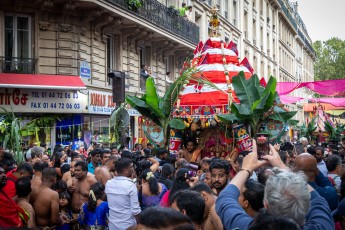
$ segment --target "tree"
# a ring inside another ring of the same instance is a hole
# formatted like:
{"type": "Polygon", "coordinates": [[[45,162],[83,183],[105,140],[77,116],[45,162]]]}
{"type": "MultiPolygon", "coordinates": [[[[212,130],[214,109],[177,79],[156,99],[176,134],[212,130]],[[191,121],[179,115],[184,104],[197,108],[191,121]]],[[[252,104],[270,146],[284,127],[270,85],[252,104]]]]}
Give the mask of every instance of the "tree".
{"type": "Polygon", "coordinates": [[[313,43],[313,47],[316,53],[316,58],[314,71],[315,75],[315,80],[343,79],[345,76],[345,41],[338,38],[332,38],[326,41],[317,41],[313,43]]]}

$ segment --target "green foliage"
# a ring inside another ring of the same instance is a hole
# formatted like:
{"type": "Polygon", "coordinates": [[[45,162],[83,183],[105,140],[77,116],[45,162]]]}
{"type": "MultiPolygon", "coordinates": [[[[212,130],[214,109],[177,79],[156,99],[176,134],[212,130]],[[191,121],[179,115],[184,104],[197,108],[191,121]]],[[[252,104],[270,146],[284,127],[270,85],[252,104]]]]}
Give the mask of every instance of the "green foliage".
{"type": "Polygon", "coordinates": [[[44,134],[44,135],[50,132],[50,127],[52,127],[54,122],[57,120],[61,120],[59,115],[47,115],[43,116],[33,119],[29,122],[23,127],[21,128],[20,133],[21,136],[27,136],[36,135],[36,140],[39,141],[39,134],[44,134]]]}
{"type": "Polygon", "coordinates": [[[312,140],[315,139],[313,133],[317,130],[317,126],[315,122],[315,121],[314,117],[307,125],[303,124],[299,127],[300,131],[302,137],[306,137],[308,140],[312,140]]]}
{"type": "Polygon", "coordinates": [[[141,6],[142,8],[142,1],[140,0],[127,0],[128,7],[130,10],[134,10],[134,11],[140,8],[141,6]]]}
{"type": "Polygon", "coordinates": [[[275,101],[278,97],[278,94],[276,92],[276,85],[277,83],[275,77],[270,77],[266,87],[265,88],[260,85],[258,75],[253,75],[249,80],[245,79],[244,73],[240,71],[239,75],[233,78],[233,87],[239,100],[240,100],[240,104],[234,103],[231,104],[231,110],[232,114],[226,114],[218,115],[218,118],[222,121],[226,123],[231,123],[235,121],[242,123],[248,124],[251,126],[254,136],[258,131],[259,127],[268,120],[276,120],[280,121],[284,123],[291,119],[297,112],[275,111],[274,106],[275,101]]]}
{"type": "Polygon", "coordinates": [[[128,136],[128,129],[130,122],[130,117],[126,108],[125,109],[125,104],[121,104],[117,109],[113,111],[110,117],[110,129],[112,126],[112,133],[115,137],[115,141],[120,145],[125,145],[126,140],[128,136]]]}
{"type": "Polygon", "coordinates": [[[4,149],[9,149],[14,155],[14,157],[18,164],[24,160],[22,151],[21,146],[21,137],[20,135],[21,123],[18,117],[15,116],[13,112],[7,112],[5,109],[1,108],[5,113],[1,122],[0,123],[0,140],[2,143],[4,149]]]}
{"type": "Polygon", "coordinates": [[[314,70],[316,80],[340,79],[344,79],[345,67],[345,41],[338,38],[332,38],[326,41],[317,41],[313,43],[313,47],[316,53],[316,58],[314,70]]]}
{"type": "Polygon", "coordinates": [[[325,131],[329,134],[329,139],[332,140],[340,141],[343,134],[345,130],[345,124],[336,124],[336,127],[334,127],[327,121],[324,122],[325,127],[325,131]]]}
{"type": "Polygon", "coordinates": [[[165,140],[165,147],[167,148],[169,144],[170,134],[170,128],[179,129],[183,129],[187,127],[181,118],[176,118],[172,119],[171,117],[173,106],[176,102],[178,100],[178,96],[182,90],[184,85],[188,83],[190,79],[194,81],[201,85],[208,85],[214,88],[217,88],[213,83],[204,78],[197,69],[193,68],[185,68],[182,72],[179,78],[168,88],[163,97],[159,97],[153,78],[149,77],[146,81],[146,90],[145,94],[141,97],[133,96],[126,96],[126,102],[144,116],[150,119],[157,125],[163,129],[165,140]]]}

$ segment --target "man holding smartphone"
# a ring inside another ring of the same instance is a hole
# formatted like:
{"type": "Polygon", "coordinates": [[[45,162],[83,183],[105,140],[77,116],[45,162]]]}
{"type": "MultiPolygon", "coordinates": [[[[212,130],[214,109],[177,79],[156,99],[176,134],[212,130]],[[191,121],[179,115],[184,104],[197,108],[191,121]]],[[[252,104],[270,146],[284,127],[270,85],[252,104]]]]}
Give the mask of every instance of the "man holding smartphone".
{"type": "Polygon", "coordinates": [[[216,209],[217,213],[221,219],[225,229],[247,229],[253,223],[253,218],[246,214],[238,202],[240,191],[246,181],[255,170],[269,163],[274,167],[280,168],[279,172],[269,177],[266,183],[264,198],[264,206],[269,214],[276,216],[280,216],[287,220],[292,220],[296,223],[303,229],[334,229],[334,224],[330,210],[325,199],[320,196],[311,186],[307,184],[303,176],[299,174],[290,172],[281,160],[279,155],[272,145],[270,145],[270,154],[262,157],[265,160],[259,160],[257,154],[257,146],[255,140],[253,140],[253,152],[244,158],[242,168],[231,181],[229,185],[221,192],[216,202],[216,209]]]}

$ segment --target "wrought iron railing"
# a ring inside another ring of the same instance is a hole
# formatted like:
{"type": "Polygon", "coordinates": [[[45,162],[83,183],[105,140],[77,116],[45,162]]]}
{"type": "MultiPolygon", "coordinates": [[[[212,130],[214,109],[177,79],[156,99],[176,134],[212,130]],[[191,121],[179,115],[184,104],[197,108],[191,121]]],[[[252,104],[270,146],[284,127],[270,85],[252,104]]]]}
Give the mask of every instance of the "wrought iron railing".
{"type": "Polygon", "coordinates": [[[167,7],[156,0],[147,0],[141,1],[141,6],[137,8],[129,5],[127,0],[106,0],[109,2],[143,19],[147,22],[151,23],[180,37],[183,39],[196,45],[199,41],[199,27],[194,23],[189,21],[185,18],[180,16],[178,11],[172,8],[167,7]]]}
{"type": "Polygon", "coordinates": [[[5,73],[20,73],[31,74],[35,73],[35,71],[36,59],[30,58],[26,58],[8,57],[0,57],[0,70],[5,73]]]}
{"type": "Polygon", "coordinates": [[[315,54],[315,52],[312,46],[309,42],[307,38],[306,38],[302,32],[303,31],[298,30],[298,34],[304,42],[305,44],[312,53],[315,54]]]}
{"type": "MultiPolygon", "coordinates": [[[[284,13],[287,17],[295,30],[297,30],[297,24],[295,20],[289,11],[288,7],[285,5],[284,0],[278,0],[278,1],[281,6],[281,8],[284,13]]],[[[288,4],[287,2],[286,4],[288,4]]]]}

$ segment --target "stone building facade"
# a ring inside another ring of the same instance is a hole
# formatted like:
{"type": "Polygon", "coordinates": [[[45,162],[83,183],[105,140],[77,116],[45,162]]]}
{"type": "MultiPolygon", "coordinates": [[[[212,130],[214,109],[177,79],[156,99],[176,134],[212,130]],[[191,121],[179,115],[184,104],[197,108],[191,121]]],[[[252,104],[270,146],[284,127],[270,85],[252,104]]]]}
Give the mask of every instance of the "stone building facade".
{"type": "MultiPolygon", "coordinates": [[[[45,110],[33,110],[28,107],[19,107],[14,109],[24,120],[50,113],[68,114],[72,117],[70,122],[56,123],[51,132],[51,144],[83,141],[108,136],[107,128],[110,113],[115,107],[111,100],[111,80],[108,76],[109,72],[123,71],[126,75],[125,86],[126,94],[139,95],[144,91],[139,67],[143,64],[150,67],[160,94],[164,93],[168,83],[176,78],[185,58],[191,58],[195,47],[200,40],[206,41],[209,33],[208,23],[210,18],[209,10],[214,4],[218,7],[223,39],[227,42],[231,40],[238,44],[240,59],[247,57],[257,74],[267,80],[270,75],[276,76],[279,81],[313,81],[313,62],[315,55],[311,45],[311,40],[295,6],[284,0],[146,0],[144,5],[137,8],[128,5],[126,0],[27,0],[2,0],[0,6],[0,75],[9,73],[51,75],[56,77],[54,81],[58,81],[67,76],[82,76],[83,89],[71,91],[69,87],[59,89],[44,87],[49,96],[68,92],[63,100],[63,108],[54,108],[54,104],[45,110]],[[192,23],[181,17],[176,9],[181,8],[182,2],[193,6],[192,23]],[[70,131],[69,139],[61,140],[62,132],[70,130],[70,127],[76,127],[77,131],[70,131]],[[77,95],[74,102],[67,95],[77,95]],[[91,97],[100,99],[91,101],[91,97]],[[166,72],[170,72],[169,80],[166,72]],[[81,74],[86,70],[86,75],[81,74]]],[[[138,113],[131,109],[131,136],[139,137],[138,113]]],[[[31,98],[35,89],[34,83],[32,87],[24,86],[16,86],[26,90],[30,100],[34,102],[39,99],[31,98]]],[[[55,103],[59,98],[47,98],[46,103],[55,103]]],[[[301,91],[294,95],[306,97],[307,92],[301,91]]],[[[0,81],[0,90],[4,91],[7,85],[0,81]]],[[[4,108],[13,109],[14,105],[6,104],[4,108]]]]}
{"type": "MultiPolygon", "coordinates": [[[[106,137],[110,132],[106,130],[110,113],[115,107],[111,100],[112,79],[108,77],[108,73],[120,71],[126,73],[125,86],[126,94],[142,94],[144,86],[143,81],[140,77],[140,66],[145,65],[150,68],[160,94],[163,94],[168,83],[166,73],[170,72],[170,81],[176,78],[185,58],[191,57],[194,48],[199,42],[199,27],[179,16],[178,11],[167,7],[156,0],[148,0],[139,8],[128,5],[127,1],[121,0],[78,1],[56,0],[14,1],[6,0],[0,2],[0,30],[5,33],[0,33],[0,58],[1,73],[11,78],[13,73],[26,74],[25,76],[42,75],[54,75],[56,82],[68,76],[82,76],[83,89],[72,91],[87,101],[81,103],[69,102],[70,98],[62,98],[64,105],[56,105],[36,113],[30,108],[16,108],[15,111],[26,119],[30,119],[46,113],[58,113],[71,115],[73,122],[61,123],[52,128],[51,137],[51,143],[90,142],[90,138],[99,141],[99,136],[106,137]],[[66,136],[58,131],[67,127],[79,130],[78,135],[73,132],[66,136]],[[63,140],[57,137],[70,137],[63,140]]],[[[138,115],[136,111],[130,110],[132,136],[138,137],[138,115]]],[[[53,96],[52,90],[46,85],[47,94],[53,96]]],[[[31,95],[40,95],[30,91],[28,102],[32,100],[31,95]]],[[[64,95],[63,88],[61,92],[54,91],[54,95],[64,95]]],[[[11,110],[15,105],[8,104],[4,106],[11,110]]],[[[48,97],[46,103],[51,104],[53,99],[48,97]]],[[[24,88],[25,86],[18,84],[12,87],[24,88]]],[[[2,81],[1,90],[5,90],[5,85],[2,81]]],[[[33,82],[31,90],[36,90],[33,82]]]]}

